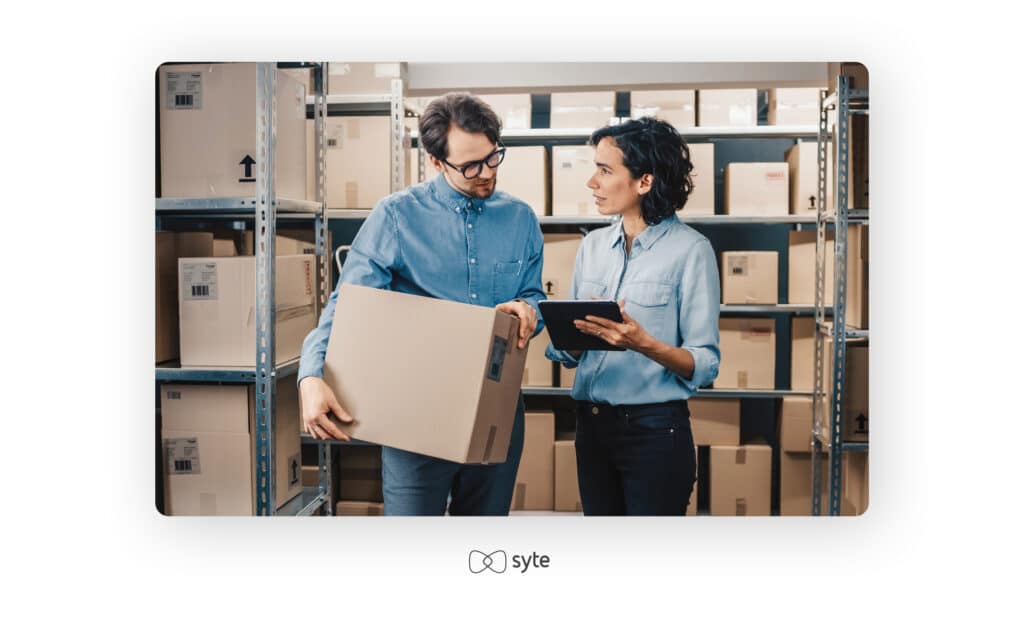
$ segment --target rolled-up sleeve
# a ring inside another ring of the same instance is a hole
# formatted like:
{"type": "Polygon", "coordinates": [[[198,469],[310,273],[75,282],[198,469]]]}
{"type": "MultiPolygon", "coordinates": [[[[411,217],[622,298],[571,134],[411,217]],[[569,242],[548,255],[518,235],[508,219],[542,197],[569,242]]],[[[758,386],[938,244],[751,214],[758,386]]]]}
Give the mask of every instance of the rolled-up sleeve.
{"type": "Polygon", "coordinates": [[[401,261],[397,224],[387,205],[383,199],[374,208],[358,232],[348,253],[336,286],[332,292],[321,314],[317,326],[304,338],[297,377],[299,382],[309,376],[322,377],[325,355],[333,321],[340,285],[346,283],[384,289],[390,288],[392,280],[392,272],[401,261]]]}
{"type": "MultiPolygon", "coordinates": [[[[550,342],[545,351],[545,357],[552,361],[560,363],[569,368],[576,368],[579,364],[579,359],[573,357],[566,351],[557,349],[550,342]]],[[[578,283],[580,279],[581,269],[583,262],[584,246],[582,243],[577,251],[569,292],[570,299],[574,300],[578,298],[578,283]]]]}
{"type": "Polygon", "coordinates": [[[708,385],[717,377],[721,357],[719,342],[720,285],[715,253],[709,242],[704,238],[694,249],[685,263],[680,289],[679,332],[683,340],[681,347],[691,352],[695,365],[692,379],[679,378],[691,392],[708,385]]]}
{"type": "Polygon", "coordinates": [[[544,327],[543,320],[540,315],[539,302],[547,298],[542,286],[543,246],[543,237],[539,224],[534,217],[535,225],[528,246],[528,258],[525,264],[519,291],[516,299],[521,299],[533,307],[537,315],[538,323],[533,335],[534,337],[542,331],[544,327]]]}

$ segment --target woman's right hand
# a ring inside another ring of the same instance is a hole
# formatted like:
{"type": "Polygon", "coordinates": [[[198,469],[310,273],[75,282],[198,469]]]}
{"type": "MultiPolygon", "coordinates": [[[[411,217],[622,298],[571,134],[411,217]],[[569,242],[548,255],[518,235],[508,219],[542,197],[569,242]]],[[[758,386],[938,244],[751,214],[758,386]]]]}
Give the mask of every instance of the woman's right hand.
{"type": "Polygon", "coordinates": [[[328,413],[333,413],[336,418],[345,423],[350,423],[354,420],[340,405],[330,387],[320,377],[310,376],[302,379],[299,386],[301,402],[301,417],[304,431],[317,440],[335,439],[345,441],[349,441],[350,437],[342,432],[330,419],[328,413]]]}

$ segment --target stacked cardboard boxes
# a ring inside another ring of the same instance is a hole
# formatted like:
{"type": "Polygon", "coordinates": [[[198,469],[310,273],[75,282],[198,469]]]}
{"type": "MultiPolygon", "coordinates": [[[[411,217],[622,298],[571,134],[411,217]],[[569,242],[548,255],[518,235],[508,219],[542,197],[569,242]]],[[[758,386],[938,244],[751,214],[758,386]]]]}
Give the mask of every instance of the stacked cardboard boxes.
{"type": "Polygon", "coordinates": [[[646,90],[644,91],[632,91],[631,96],[631,118],[636,119],[642,117],[654,117],[667,122],[678,128],[696,127],[696,92],[692,90],[646,90]]]}
{"type": "Polygon", "coordinates": [[[819,89],[813,88],[778,88],[768,90],[768,124],[780,126],[817,126],[819,121],[819,89]]]}
{"type": "Polygon", "coordinates": [[[526,412],[525,417],[524,445],[514,488],[512,506],[512,510],[554,510],[555,458],[554,453],[555,434],[554,413],[549,411],[542,412],[526,412]]]}
{"type": "Polygon", "coordinates": [[[740,216],[776,216],[787,215],[789,211],[789,170],[786,162],[780,163],[729,163],[725,169],[725,197],[724,206],[725,214],[740,216]]]}
{"type": "Polygon", "coordinates": [[[560,437],[554,443],[554,474],[555,478],[554,499],[554,510],[561,512],[582,512],[582,507],[578,482],[578,476],[576,460],[575,441],[570,435],[564,438],[560,437]]]}
{"type": "Polygon", "coordinates": [[[710,447],[710,511],[713,516],[765,516],[771,514],[771,476],[772,448],[767,445],[753,444],[755,445],[718,445],[710,447]]]}
{"type": "Polygon", "coordinates": [[[703,127],[752,127],[757,125],[757,89],[715,89],[698,91],[697,98],[698,106],[697,125],[703,127]]]}
{"type": "Polygon", "coordinates": [[[775,319],[739,318],[722,318],[719,322],[721,359],[718,376],[714,383],[714,388],[765,389],[775,389],[775,319]]]}
{"type": "MultiPolygon", "coordinates": [[[[847,325],[857,328],[868,328],[869,236],[868,225],[852,225],[848,228],[846,294],[847,301],[846,312],[847,325]]],[[[815,301],[815,259],[816,231],[791,231],[789,235],[788,258],[788,303],[793,304],[813,305],[815,301]]],[[[834,231],[826,234],[825,255],[825,306],[832,306],[834,295],[834,262],[835,254],[834,231]]]]}
{"type": "Polygon", "coordinates": [[[778,304],[778,251],[731,251],[721,253],[722,304],[778,304]]]}
{"type": "Polygon", "coordinates": [[[594,129],[606,126],[615,118],[615,92],[577,92],[551,93],[550,128],[594,129]]]}

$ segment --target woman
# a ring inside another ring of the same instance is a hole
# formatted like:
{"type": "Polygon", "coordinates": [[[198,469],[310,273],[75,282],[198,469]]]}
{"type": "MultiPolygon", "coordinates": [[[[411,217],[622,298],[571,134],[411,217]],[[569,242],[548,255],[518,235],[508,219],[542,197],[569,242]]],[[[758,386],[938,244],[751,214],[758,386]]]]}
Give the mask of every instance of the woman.
{"type": "Polygon", "coordinates": [[[587,234],[576,256],[571,298],[616,300],[619,304],[623,323],[591,316],[575,321],[578,328],[626,351],[564,352],[549,345],[546,356],[569,367],[578,367],[572,393],[578,404],[576,447],[580,491],[584,515],[683,515],[696,477],[696,458],[686,400],[716,377],[720,358],[718,324],[720,294],[716,256],[708,240],[676,217],[691,191],[689,148],[672,125],[650,117],[596,130],[589,140],[595,148],[596,171],[587,184],[601,215],[621,215],[621,221],[587,234]]]}

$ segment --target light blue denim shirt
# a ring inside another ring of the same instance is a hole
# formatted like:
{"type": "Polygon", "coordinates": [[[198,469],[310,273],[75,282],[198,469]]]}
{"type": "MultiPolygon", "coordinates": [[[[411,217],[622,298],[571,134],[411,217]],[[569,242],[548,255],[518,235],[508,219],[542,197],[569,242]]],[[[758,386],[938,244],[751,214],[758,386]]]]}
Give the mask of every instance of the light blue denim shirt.
{"type": "MultiPolygon", "coordinates": [[[[537,217],[527,204],[501,191],[496,191],[486,200],[468,198],[451,187],[442,174],[429,181],[380,199],[357,233],[342,269],[338,284],[348,283],[489,307],[518,298],[523,299],[537,310],[539,301],[545,298],[541,282],[543,238],[537,217]]],[[[318,325],[304,340],[298,374],[298,380],[308,376],[322,377],[324,360],[338,296],[337,287],[332,293],[320,317],[318,325]]],[[[537,333],[543,327],[538,320],[537,333]]]]}
{"type": "Polygon", "coordinates": [[[650,334],[668,344],[686,349],[693,354],[695,369],[692,379],[684,379],[662,365],[635,351],[585,351],[577,361],[567,353],[548,346],[546,356],[571,368],[578,367],[572,391],[572,398],[615,405],[657,403],[687,399],[716,378],[720,360],[719,337],[720,287],[715,253],[708,239],[673,215],[646,229],[635,238],[627,259],[622,222],[593,231],[585,237],[577,254],[571,288],[571,299],[625,299],[625,310],[650,334]]]}

